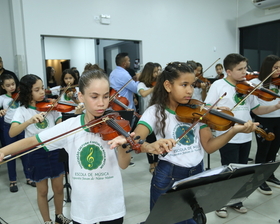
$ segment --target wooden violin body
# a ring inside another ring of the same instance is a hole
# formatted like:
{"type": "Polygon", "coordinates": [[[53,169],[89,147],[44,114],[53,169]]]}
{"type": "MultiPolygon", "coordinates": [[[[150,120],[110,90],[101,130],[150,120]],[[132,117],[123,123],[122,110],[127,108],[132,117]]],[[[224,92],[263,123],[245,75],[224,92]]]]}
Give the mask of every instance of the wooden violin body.
{"type": "MultiPolygon", "coordinates": [[[[110,100],[109,107],[110,107],[115,111],[125,110],[129,110],[130,108],[128,107],[129,103],[128,99],[125,97],[120,96],[114,89],[111,89],[110,92],[110,100]]],[[[142,116],[135,112],[134,111],[134,115],[139,118],[142,116]]]]}
{"type": "Polygon", "coordinates": [[[253,73],[247,72],[246,76],[245,77],[247,81],[249,81],[255,78],[258,78],[259,77],[259,73],[257,72],[251,72],[253,73]]]}
{"type": "MultiPolygon", "coordinates": [[[[235,118],[232,112],[227,110],[219,110],[211,109],[208,114],[204,116],[202,116],[208,109],[206,106],[205,108],[203,103],[197,100],[191,99],[189,103],[187,104],[180,104],[176,109],[176,116],[177,120],[182,121],[180,122],[192,123],[198,120],[199,119],[201,119],[200,123],[201,122],[206,124],[211,128],[215,130],[222,131],[223,131],[227,130],[234,125],[236,124],[234,123],[242,124],[246,123],[246,122],[239,119],[235,118]]],[[[271,132],[267,134],[264,130],[258,127],[255,132],[265,139],[265,140],[270,141],[274,140],[275,136],[271,132]]]]}
{"type": "MultiPolygon", "coordinates": [[[[140,153],[141,152],[141,148],[142,141],[140,141],[141,143],[137,143],[132,139],[128,133],[131,129],[129,122],[129,121],[122,119],[120,115],[116,112],[112,112],[100,118],[91,121],[86,125],[91,127],[89,128],[92,133],[99,134],[102,138],[103,140],[108,141],[106,140],[111,140],[120,135],[122,135],[126,138],[128,143],[131,147],[131,149],[135,151],[136,153],[140,153]]],[[[128,152],[131,150],[127,151],[128,152]]]]}
{"type": "Polygon", "coordinates": [[[253,91],[252,95],[254,95],[263,100],[267,101],[271,101],[275,99],[280,97],[279,95],[268,89],[264,88],[259,88],[255,89],[255,85],[254,85],[248,81],[243,81],[241,82],[237,82],[236,87],[236,91],[239,93],[247,95],[248,94],[253,91]]]}
{"type": "Polygon", "coordinates": [[[53,102],[52,99],[46,99],[48,100],[36,103],[36,110],[42,112],[47,112],[51,110],[55,110],[59,112],[66,113],[71,111],[75,109],[75,106],[61,104],[59,103],[53,102]]]}

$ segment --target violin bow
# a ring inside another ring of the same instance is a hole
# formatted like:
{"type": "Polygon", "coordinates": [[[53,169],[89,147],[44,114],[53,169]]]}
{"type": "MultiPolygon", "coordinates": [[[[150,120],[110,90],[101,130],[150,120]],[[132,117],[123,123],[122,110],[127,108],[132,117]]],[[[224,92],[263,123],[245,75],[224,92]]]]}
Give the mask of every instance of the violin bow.
{"type": "Polygon", "coordinates": [[[115,96],[121,92],[133,79],[132,77],[126,84],[119,89],[119,91],[118,91],[109,98],[109,102],[111,102],[115,97],[115,96]]]}
{"type": "Polygon", "coordinates": [[[221,99],[225,96],[226,96],[227,93],[226,92],[220,97],[219,98],[207,111],[206,109],[206,111],[201,117],[188,128],[180,137],[176,139],[176,144],[188,133],[191,129],[201,121],[203,117],[207,115],[210,111],[210,110],[214,108],[221,99]]]}
{"type": "Polygon", "coordinates": [[[45,117],[51,112],[54,107],[55,104],[59,102],[63,94],[65,94],[67,90],[71,87],[70,83],[65,87],[64,88],[62,92],[54,102],[52,102],[51,106],[46,112],[44,116],[45,117]]]}
{"type": "Polygon", "coordinates": [[[19,96],[19,91],[16,96],[6,110],[7,112],[8,110],[14,103],[18,98],[19,96]]]}
{"type": "Polygon", "coordinates": [[[198,76],[196,77],[199,78],[201,76],[208,70],[219,60],[221,59],[219,58],[213,62],[210,66],[203,71],[203,74],[201,74],[198,76]]]}
{"type": "Polygon", "coordinates": [[[78,127],[66,132],[47,140],[31,146],[19,152],[5,156],[4,159],[0,164],[1,165],[15,159],[32,152],[37,150],[45,146],[57,141],[62,140],[62,139],[72,135],[79,132],[80,131],[97,125],[110,119],[109,117],[105,117],[100,121],[90,125],[89,124],[88,126],[89,122],[86,124],[78,127]],[[24,153],[21,152],[26,152],[24,153]],[[34,148],[35,147],[37,148],[34,148]],[[27,151],[28,150],[30,151],[27,151]],[[16,155],[18,156],[15,156],[16,155]],[[15,157],[12,157],[13,156],[15,157]]]}
{"type": "Polygon", "coordinates": [[[256,85],[254,89],[250,92],[239,102],[229,111],[232,111],[239,105],[247,99],[256,89],[260,86],[270,77],[278,70],[275,70],[269,74],[266,78],[257,85],[256,85]]]}

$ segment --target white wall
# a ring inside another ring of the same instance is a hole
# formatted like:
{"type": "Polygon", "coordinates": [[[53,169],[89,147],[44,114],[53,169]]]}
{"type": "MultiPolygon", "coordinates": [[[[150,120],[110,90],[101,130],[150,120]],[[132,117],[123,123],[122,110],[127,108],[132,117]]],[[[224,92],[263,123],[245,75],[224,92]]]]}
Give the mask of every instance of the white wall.
{"type": "MultiPolygon", "coordinates": [[[[240,27],[244,27],[263,23],[280,19],[280,6],[276,9],[264,10],[266,9],[260,9],[254,6],[251,0],[238,0],[238,19],[237,26],[240,27]]],[[[277,31],[273,31],[271,32],[275,32],[277,31]]]]}
{"type": "Polygon", "coordinates": [[[4,68],[8,70],[15,71],[14,69],[15,61],[13,45],[13,41],[11,21],[10,17],[9,8],[9,4],[8,0],[0,0],[0,28],[1,32],[0,39],[0,56],[2,57],[3,61],[4,68]]]}
{"type": "MultiPolygon", "coordinates": [[[[26,50],[27,67],[28,73],[43,74],[43,63],[40,35],[76,37],[123,40],[137,40],[142,41],[142,62],[156,61],[164,65],[171,61],[181,61],[194,60],[200,62],[206,68],[218,58],[222,58],[219,62],[229,53],[238,52],[239,46],[238,40],[239,36],[238,27],[277,19],[275,15],[259,17],[260,12],[251,4],[251,0],[178,0],[174,1],[170,0],[101,0],[60,0],[58,5],[56,0],[41,1],[33,0],[9,0],[15,5],[19,4],[18,8],[22,8],[24,28],[23,32],[26,50]],[[98,16],[102,14],[111,14],[111,25],[103,25],[94,20],[94,16],[98,16]]],[[[0,47],[6,47],[12,49],[13,42],[10,36],[10,27],[1,18],[0,22],[9,36],[0,42],[0,47]]],[[[1,12],[7,12],[8,0],[1,0],[1,7],[1,12]],[[3,1],[5,9],[2,8],[3,1]]],[[[213,66],[204,76],[211,76],[215,74],[213,66]]],[[[13,57],[7,53],[5,60],[13,61],[13,57]]],[[[10,50],[4,52],[12,52],[10,50]]]]}

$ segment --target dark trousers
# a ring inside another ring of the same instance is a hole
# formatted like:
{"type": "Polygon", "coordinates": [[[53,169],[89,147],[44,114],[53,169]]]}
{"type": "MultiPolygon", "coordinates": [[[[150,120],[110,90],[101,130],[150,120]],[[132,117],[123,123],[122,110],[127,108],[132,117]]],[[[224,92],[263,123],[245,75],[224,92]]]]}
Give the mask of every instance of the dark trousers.
{"type": "MultiPolygon", "coordinates": [[[[20,134],[16,136],[11,138],[9,135],[9,132],[11,124],[4,122],[3,125],[3,131],[4,141],[3,143],[2,141],[3,147],[15,142],[24,138],[24,131],[20,133],[20,134]]],[[[14,159],[7,163],[9,179],[11,181],[15,181],[17,180],[16,165],[16,160],[14,159]]],[[[23,170],[25,174],[26,179],[30,179],[30,176],[28,168],[29,158],[29,154],[27,154],[25,155],[20,157],[23,166],[23,170]]]]}
{"type": "MultiPolygon", "coordinates": [[[[147,157],[149,164],[152,164],[158,162],[158,155],[154,154],[147,153],[147,157]]],[[[151,134],[147,136],[146,141],[146,142],[151,143],[155,142],[156,141],[156,137],[153,131],[151,134]]]]}
{"type": "MultiPolygon", "coordinates": [[[[150,209],[151,211],[153,207],[160,196],[165,193],[171,188],[175,181],[181,180],[185,178],[189,177],[202,172],[203,170],[203,161],[200,162],[197,166],[188,168],[184,167],[177,166],[174,164],[170,163],[166,161],[160,160],[156,168],[151,182],[150,195],[150,209]]],[[[176,224],[196,224],[196,223],[193,219],[189,219],[178,223],[176,224]]]]}
{"type": "Polygon", "coordinates": [[[267,133],[270,132],[274,133],[275,137],[276,138],[272,141],[267,141],[260,137],[256,134],[257,147],[257,151],[255,159],[255,163],[266,163],[270,161],[275,161],[277,152],[278,152],[280,145],[280,118],[263,118],[256,116],[255,120],[256,122],[260,122],[265,129],[267,133]]]}
{"type": "Polygon", "coordinates": [[[221,161],[222,165],[228,165],[231,163],[247,164],[251,146],[251,141],[244,143],[228,143],[220,149],[221,161]]]}
{"type": "MultiPolygon", "coordinates": [[[[123,222],[123,217],[121,218],[109,221],[99,222],[101,224],[122,224],[123,222]]],[[[81,224],[77,222],[73,220],[73,224],[81,224]]]]}

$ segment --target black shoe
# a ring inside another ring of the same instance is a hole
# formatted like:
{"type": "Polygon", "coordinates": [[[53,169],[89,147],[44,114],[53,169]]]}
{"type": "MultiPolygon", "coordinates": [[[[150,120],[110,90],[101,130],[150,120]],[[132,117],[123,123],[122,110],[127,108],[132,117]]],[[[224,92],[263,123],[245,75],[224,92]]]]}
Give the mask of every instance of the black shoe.
{"type": "Polygon", "coordinates": [[[17,183],[15,182],[11,183],[10,184],[10,192],[14,193],[18,191],[17,183]]]}
{"type": "Polygon", "coordinates": [[[56,214],[55,217],[56,215],[55,220],[55,222],[61,224],[68,224],[72,222],[73,221],[67,218],[62,214],[56,214]]]}
{"type": "Polygon", "coordinates": [[[267,179],[268,185],[271,186],[275,187],[280,188],[280,181],[273,175],[267,179]]]}
{"type": "Polygon", "coordinates": [[[271,195],[273,192],[270,187],[266,184],[266,182],[263,183],[263,184],[259,186],[258,190],[262,193],[266,195],[271,195]]]}

